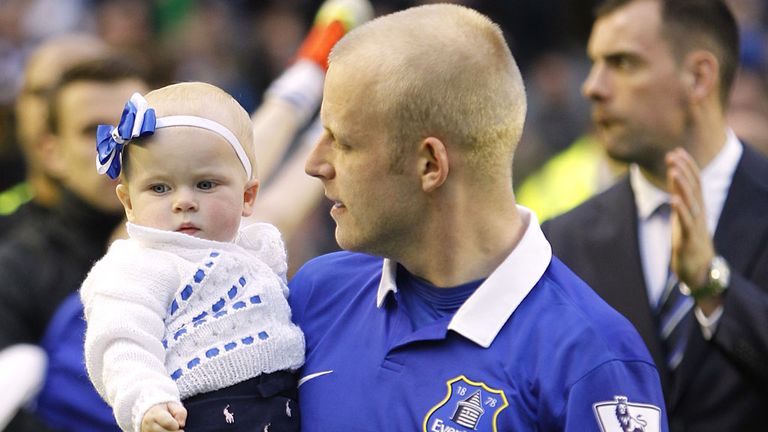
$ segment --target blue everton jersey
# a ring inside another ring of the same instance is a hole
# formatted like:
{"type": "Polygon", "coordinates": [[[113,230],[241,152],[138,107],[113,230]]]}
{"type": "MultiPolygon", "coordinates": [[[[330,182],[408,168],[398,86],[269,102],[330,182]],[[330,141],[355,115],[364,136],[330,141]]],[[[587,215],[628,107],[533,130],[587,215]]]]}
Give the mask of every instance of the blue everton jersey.
{"type": "Polygon", "coordinates": [[[312,431],[580,431],[667,431],[666,416],[658,373],[642,341],[630,323],[601,300],[595,293],[551,254],[551,250],[533,217],[523,239],[501,266],[497,268],[454,315],[414,331],[399,298],[395,281],[396,264],[386,259],[346,252],[325,255],[306,264],[292,280],[290,297],[294,318],[306,334],[307,352],[299,388],[303,431],[312,431]]]}

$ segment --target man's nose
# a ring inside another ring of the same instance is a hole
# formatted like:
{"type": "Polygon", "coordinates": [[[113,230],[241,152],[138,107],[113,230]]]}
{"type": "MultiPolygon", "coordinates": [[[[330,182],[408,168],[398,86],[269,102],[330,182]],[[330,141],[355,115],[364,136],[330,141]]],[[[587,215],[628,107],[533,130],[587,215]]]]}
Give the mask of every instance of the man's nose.
{"type": "Polygon", "coordinates": [[[607,98],[609,89],[608,82],[608,78],[604,67],[600,65],[594,64],[590,70],[589,74],[583,83],[581,89],[583,96],[588,99],[595,101],[599,100],[603,100],[607,98]]]}
{"type": "Polygon", "coordinates": [[[333,165],[330,160],[330,155],[332,142],[328,132],[323,132],[315,146],[307,158],[305,165],[305,172],[309,175],[324,180],[332,179],[335,175],[335,170],[333,165]]]}

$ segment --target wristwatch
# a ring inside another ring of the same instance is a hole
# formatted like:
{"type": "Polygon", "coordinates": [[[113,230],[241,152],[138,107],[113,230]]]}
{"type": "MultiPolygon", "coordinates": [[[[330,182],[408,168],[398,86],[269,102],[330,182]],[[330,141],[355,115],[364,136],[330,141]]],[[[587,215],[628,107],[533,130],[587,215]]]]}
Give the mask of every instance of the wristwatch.
{"type": "Polygon", "coordinates": [[[722,294],[729,286],[730,282],[730,268],[727,262],[723,257],[716,255],[711,261],[708,269],[706,281],[703,286],[695,290],[691,290],[686,284],[681,282],[678,287],[683,294],[698,300],[722,294]]]}

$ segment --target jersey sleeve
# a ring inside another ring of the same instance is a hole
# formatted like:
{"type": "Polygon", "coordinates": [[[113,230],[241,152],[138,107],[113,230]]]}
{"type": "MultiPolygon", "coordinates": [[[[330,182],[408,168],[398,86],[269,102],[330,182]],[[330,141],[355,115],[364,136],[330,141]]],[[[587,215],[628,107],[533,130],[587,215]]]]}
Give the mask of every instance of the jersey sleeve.
{"type": "Polygon", "coordinates": [[[666,408],[657,370],[653,365],[642,361],[625,361],[613,360],[602,364],[577,381],[571,388],[564,414],[564,430],[575,432],[589,431],[606,432],[622,432],[628,430],[642,430],[646,432],[668,432],[666,408]]]}
{"type": "Polygon", "coordinates": [[[307,264],[297,271],[288,284],[290,293],[288,300],[292,313],[292,318],[293,322],[301,327],[305,324],[304,319],[306,308],[311,292],[312,281],[310,276],[312,272],[307,270],[307,264]]]}

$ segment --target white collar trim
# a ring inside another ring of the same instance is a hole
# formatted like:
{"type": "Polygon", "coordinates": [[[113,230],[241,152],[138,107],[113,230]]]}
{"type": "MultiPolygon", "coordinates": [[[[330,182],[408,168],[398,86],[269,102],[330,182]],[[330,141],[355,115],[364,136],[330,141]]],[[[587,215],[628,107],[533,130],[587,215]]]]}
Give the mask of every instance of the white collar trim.
{"type": "MultiPolygon", "coordinates": [[[[541,229],[534,213],[525,207],[517,206],[526,227],[523,236],[518,244],[502,263],[486,279],[458,310],[448,325],[448,329],[456,332],[485,348],[489,347],[503,326],[522,301],[539,281],[551,262],[552,250],[541,229]]],[[[388,293],[397,291],[396,280],[397,262],[384,258],[382,273],[377,295],[377,306],[381,308],[388,293]]]]}

